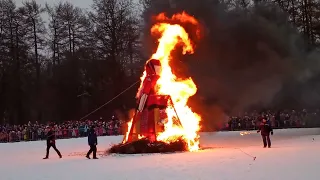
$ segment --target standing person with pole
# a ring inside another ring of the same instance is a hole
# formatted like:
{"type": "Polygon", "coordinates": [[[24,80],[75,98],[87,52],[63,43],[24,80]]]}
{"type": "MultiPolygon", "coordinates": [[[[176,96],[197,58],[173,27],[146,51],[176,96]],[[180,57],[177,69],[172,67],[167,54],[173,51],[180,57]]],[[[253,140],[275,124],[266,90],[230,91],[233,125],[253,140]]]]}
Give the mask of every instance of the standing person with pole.
{"type": "Polygon", "coordinates": [[[97,151],[97,147],[96,147],[98,143],[97,140],[97,135],[94,129],[94,126],[92,126],[89,131],[88,138],[88,143],[90,147],[90,149],[87,154],[86,156],[89,160],[90,159],[90,155],[93,151],[93,159],[99,159],[96,156],[97,151]]]}
{"type": "Polygon", "coordinates": [[[50,126],[47,126],[48,133],[47,134],[47,144],[46,153],[46,157],[42,159],[48,159],[49,157],[49,151],[52,146],[55,151],[56,151],[60,158],[62,158],[62,156],[60,152],[56,147],[55,140],[55,134],[53,130],[50,126]]]}

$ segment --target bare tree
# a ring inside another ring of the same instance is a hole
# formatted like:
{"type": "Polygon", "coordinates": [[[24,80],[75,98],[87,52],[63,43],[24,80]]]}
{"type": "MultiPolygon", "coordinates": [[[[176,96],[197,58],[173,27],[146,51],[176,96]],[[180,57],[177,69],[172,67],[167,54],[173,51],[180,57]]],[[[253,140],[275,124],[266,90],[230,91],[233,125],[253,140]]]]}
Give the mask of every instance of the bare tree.
{"type": "Polygon", "coordinates": [[[36,76],[39,81],[40,75],[40,68],[41,64],[39,58],[39,50],[43,50],[45,40],[45,36],[46,30],[41,15],[44,13],[45,9],[43,8],[38,4],[37,4],[35,0],[31,0],[33,1],[29,1],[23,2],[23,6],[18,9],[19,15],[22,17],[25,29],[27,32],[26,37],[27,43],[31,46],[29,47],[33,47],[33,54],[35,61],[36,76]]]}
{"type": "MultiPolygon", "coordinates": [[[[26,42],[27,37],[26,36],[27,31],[26,31],[23,20],[18,11],[15,4],[12,0],[3,0],[0,2],[1,8],[1,15],[2,13],[1,22],[1,49],[1,58],[0,63],[3,68],[0,71],[2,71],[0,96],[1,98],[0,104],[1,111],[7,111],[9,120],[13,122],[23,121],[27,119],[28,113],[22,108],[30,102],[22,100],[28,96],[26,88],[28,85],[27,79],[30,77],[32,69],[30,66],[30,59],[28,56],[28,50],[29,48],[26,42]]],[[[0,111],[0,117],[2,113],[0,111]]]]}
{"type": "Polygon", "coordinates": [[[49,30],[48,34],[49,42],[48,41],[49,48],[52,52],[52,63],[54,67],[57,64],[61,65],[60,64],[59,42],[60,42],[59,38],[60,38],[61,27],[58,25],[62,23],[59,23],[58,14],[60,14],[62,10],[62,3],[59,3],[59,4],[53,7],[50,7],[47,3],[46,6],[46,12],[48,13],[49,17],[49,30]]]}

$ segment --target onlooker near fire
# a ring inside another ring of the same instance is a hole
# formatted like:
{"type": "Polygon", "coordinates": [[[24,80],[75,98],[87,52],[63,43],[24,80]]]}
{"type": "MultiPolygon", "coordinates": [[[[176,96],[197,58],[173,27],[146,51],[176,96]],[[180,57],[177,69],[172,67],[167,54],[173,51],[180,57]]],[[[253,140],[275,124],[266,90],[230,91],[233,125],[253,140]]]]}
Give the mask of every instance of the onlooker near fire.
{"type": "Polygon", "coordinates": [[[92,126],[89,131],[88,138],[88,145],[90,146],[90,150],[88,152],[86,156],[89,160],[90,158],[90,154],[93,153],[93,159],[99,159],[96,156],[97,151],[97,147],[96,147],[98,143],[97,138],[97,136],[94,126],[92,126]]]}
{"type": "Polygon", "coordinates": [[[270,132],[272,136],[273,134],[273,130],[271,126],[270,122],[269,122],[265,119],[263,119],[261,123],[257,132],[257,133],[261,132],[261,134],[263,142],[264,147],[265,149],[268,145],[268,148],[272,148],[271,147],[270,132]]]}

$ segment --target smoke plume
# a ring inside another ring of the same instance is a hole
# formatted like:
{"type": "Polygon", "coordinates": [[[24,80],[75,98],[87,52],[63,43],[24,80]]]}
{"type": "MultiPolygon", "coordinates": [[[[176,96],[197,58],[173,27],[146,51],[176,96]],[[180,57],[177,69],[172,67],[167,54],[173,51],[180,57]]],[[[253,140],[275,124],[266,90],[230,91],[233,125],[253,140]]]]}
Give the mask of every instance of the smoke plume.
{"type": "Polygon", "coordinates": [[[176,13],[184,11],[198,19],[202,26],[202,39],[197,44],[195,54],[176,58],[180,61],[172,61],[175,73],[192,77],[197,85],[198,93],[190,103],[191,107],[210,122],[216,119],[220,120],[224,118],[223,114],[232,115],[254,108],[289,108],[312,107],[320,104],[320,83],[319,78],[320,58],[319,53],[306,51],[306,45],[296,29],[287,22],[287,16],[275,6],[270,4],[260,4],[247,9],[239,8],[233,8],[216,0],[203,0],[199,1],[191,0],[154,0],[144,13],[145,31],[144,41],[146,49],[146,54],[152,54],[156,47],[156,40],[150,34],[150,29],[154,22],[151,17],[164,11],[169,16],[176,13]]]}

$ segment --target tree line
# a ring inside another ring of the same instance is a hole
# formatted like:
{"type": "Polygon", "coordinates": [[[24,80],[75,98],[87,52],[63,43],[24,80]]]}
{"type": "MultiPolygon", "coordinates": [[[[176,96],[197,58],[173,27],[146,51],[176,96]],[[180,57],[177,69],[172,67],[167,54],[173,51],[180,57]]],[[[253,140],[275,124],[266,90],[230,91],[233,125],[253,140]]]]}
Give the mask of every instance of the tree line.
{"type": "MultiPolygon", "coordinates": [[[[305,38],[310,45],[314,47],[315,46],[319,46],[320,44],[320,1],[316,0],[267,0],[274,3],[279,6],[282,10],[288,14],[288,22],[292,24],[305,38]]],[[[248,0],[243,0],[243,6],[246,7],[248,6],[248,0]]],[[[257,2],[266,1],[264,0],[254,0],[257,2]]]]}
{"type": "MultiPolygon", "coordinates": [[[[140,64],[141,58],[139,47],[140,32],[139,27],[139,19],[135,11],[135,4],[130,0],[93,0],[92,10],[88,12],[68,2],[60,2],[52,6],[47,4],[43,7],[34,0],[24,1],[22,6],[18,8],[14,0],[0,0],[0,7],[0,39],[0,119],[12,123],[22,123],[30,121],[58,121],[78,119],[90,111],[118,94],[139,77],[141,72],[140,64]],[[44,16],[48,16],[48,20],[44,21],[44,16]]],[[[99,116],[107,117],[113,113],[113,109],[125,109],[133,105],[136,88],[132,90],[123,95],[99,112],[99,116]]]]}
{"type": "MultiPolygon", "coordinates": [[[[42,6],[34,0],[27,0],[18,8],[14,0],[0,0],[0,119],[14,124],[32,121],[54,121],[77,120],[115,96],[139,79],[143,68],[143,64],[149,56],[142,36],[144,32],[143,25],[147,23],[152,8],[166,6],[174,9],[175,0],[139,0],[139,7],[131,0],[93,0],[91,11],[86,11],[68,2],[59,2],[54,5],[48,5],[42,6]],[[142,7],[142,16],[139,14],[142,7]],[[45,15],[49,19],[43,19],[45,15]]],[[[312,48],[320,46],[320,5],[318,0],[257,0],[253,1],[247,0],[206,0],[223,3],[231,8],[249,8],[262,1],[267,1],[275,4],[288,14],[287,21],[298,30],[312,48]]],[[[133,88],[88,118],[108,117],[117,109],[127,110],[135,106],[135,95],[137,88],[133,88]]]]}

